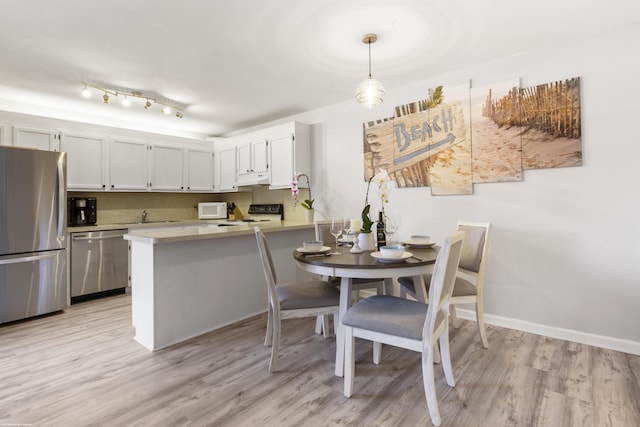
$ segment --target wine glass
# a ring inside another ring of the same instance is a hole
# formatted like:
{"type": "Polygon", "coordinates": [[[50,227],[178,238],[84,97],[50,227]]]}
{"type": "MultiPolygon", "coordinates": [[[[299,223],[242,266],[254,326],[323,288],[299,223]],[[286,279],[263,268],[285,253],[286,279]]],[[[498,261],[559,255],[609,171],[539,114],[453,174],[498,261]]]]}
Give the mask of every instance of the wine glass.
{"type": "Polygon", "coordinates": [[[337,251],[338,245],[338,237],[343,234],[344,223],[344,219],[332,219],[331,222],[330,234],[335,237],[335,245],[337,251]]]}
{"type": "MultiPolygon", "coordinates": [[[[385,225],[385,231],[389,237],[390,236],[393,235],[395,239],[397,231],[400,227],[401,223],[400,218],[396,216],[386,216],[385,225]]],[[[389,243],[390,242],[398,243],[397,240],[388,239],[389,243]]]]}
{"type": "Polygon", "coordinates": [[[349,246],[347,241],[345,240],[344,240],[347,234],[348,234],[351,232],[350,227],[350,219],[347,218],[349,217],[345,217],[343,220],[343,234],[342,232],[343,240],[343,245],[345,245],[349,246]]]}

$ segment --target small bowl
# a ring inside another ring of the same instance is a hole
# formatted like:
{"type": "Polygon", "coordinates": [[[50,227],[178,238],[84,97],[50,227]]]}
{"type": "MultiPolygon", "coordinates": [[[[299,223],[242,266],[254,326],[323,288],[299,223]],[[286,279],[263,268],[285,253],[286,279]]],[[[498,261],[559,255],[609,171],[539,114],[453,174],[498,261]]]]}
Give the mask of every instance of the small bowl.
{"type": "Polygon", "coordinates": [[[401,245],[391,245],[387,246],[382,246],[379,251],[384,258],[399,258],[403,256],[405,247],[401,245]]]}
{"type": "Polygon", "coordinates": [[[412,242],[416,244],[426,244],[430,243],[430,236],[426,235],[414,235],[410,236],[411,243],[412,242]]]}
{"type": "Polygon", "coordinates": [[[319,241],[313,240],[315,241],[304,241],[303,243],[303,247],[305,250],[312,251],[318,251],[322,249],[323,245],[323,241],[319,241]]]}

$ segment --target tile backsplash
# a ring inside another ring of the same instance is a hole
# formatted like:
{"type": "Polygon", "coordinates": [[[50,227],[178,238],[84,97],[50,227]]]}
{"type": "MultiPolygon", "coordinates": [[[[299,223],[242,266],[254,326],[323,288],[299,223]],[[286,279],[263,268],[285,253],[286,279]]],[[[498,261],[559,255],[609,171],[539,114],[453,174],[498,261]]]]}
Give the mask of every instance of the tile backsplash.
{"type": "Polygon", "coordinates": [[[246,216],[250,204],[279,203],[284,204],[284,216],[286,220],[305,222],[304,209],[300,206],[295,206],[289,189],[277,190],[269,190],[268,186],[263,187],[252,187],[245,192],[212,194],[206,193],[171,193],[149,192],[132,193],[120,192],[68,192],[68,197],[96,197],[98,212],[97,216],[98,224],[126,223],[140,221],[143,209],[148,212],[147,220],[151,221],[170,220],[197,220],[197,203],[202,202],[221,201],[234,202],[242,214],[246,216]]]}

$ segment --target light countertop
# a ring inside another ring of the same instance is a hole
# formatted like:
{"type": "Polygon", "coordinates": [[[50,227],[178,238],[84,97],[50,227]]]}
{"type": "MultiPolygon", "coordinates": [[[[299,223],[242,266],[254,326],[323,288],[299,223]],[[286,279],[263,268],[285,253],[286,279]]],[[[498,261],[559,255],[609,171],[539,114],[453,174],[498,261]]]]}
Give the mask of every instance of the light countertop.
{"type": "Polygon", "coordinates": [[[199,240],[217,238],[226,238],[230,237],[252,235],[254,232],[254,227],[258,226],[266,233],[309,229],[313,229],[314,225],[310,223],[306,223],[289,221],[275,222],[237,223],[240,225],[226,226],[220,226],[215,223],[200,223],[182,222],[155,224],[155,228],[145,224],[146,228],[138,228],[132,229],[124,237],[125,240],[154,244],[171,243],[175,242],[199,240]]]}

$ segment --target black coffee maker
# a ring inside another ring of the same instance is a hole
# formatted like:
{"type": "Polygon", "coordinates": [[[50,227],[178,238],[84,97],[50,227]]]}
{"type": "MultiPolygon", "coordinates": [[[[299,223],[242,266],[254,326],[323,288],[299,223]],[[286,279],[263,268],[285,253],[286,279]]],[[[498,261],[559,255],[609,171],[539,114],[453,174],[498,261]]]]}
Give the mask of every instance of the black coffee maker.
{"type": "Polygon", "coordinates": [[[95,225],[97,222],[97,199],[92,197],[83,198],[71,197],[68,201],[68,210],[69,222],[71,226],[95,225]]]}

